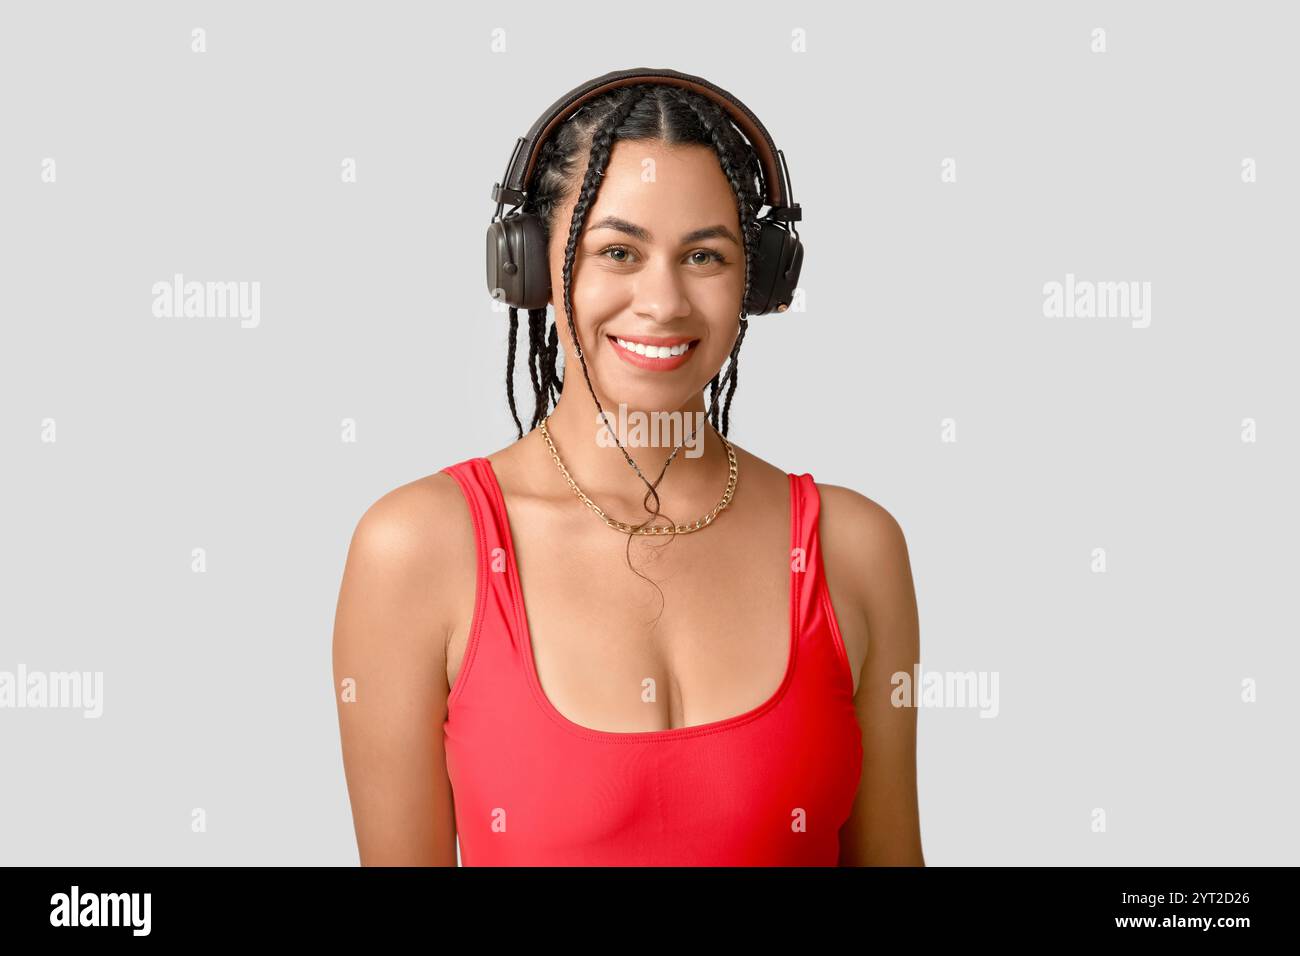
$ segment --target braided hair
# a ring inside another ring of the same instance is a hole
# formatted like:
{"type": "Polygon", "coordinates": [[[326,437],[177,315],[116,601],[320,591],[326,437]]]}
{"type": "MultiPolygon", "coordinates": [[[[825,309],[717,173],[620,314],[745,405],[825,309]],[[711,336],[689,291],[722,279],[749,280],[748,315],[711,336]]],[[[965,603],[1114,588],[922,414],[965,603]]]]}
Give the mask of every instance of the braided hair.
{"type": "MultiPolygon", "coordinates": [[[[654,139],[670,145],[701,144],[713,148],[736,197],[745,250],[746,272],[743,302],[748,301],[758,227],[754,219],[761,205],[758,156],[733,127],[725,111],[710,99],[685,88],[666,84],[639,84],[615,89],[596,98],[555,130],[540,147],[530,193],[521,210],[534,213],[543,224],[548,241],[555,229],[555,211],[571,193],[573,173],[581,153],[587,152],[587,171],[579,187],[565,251],[563,277],[566,312],[571,316],[571,279],[576,246],[616,141],[654,139]]],[[[529,428],[535,428],[548,415],[565,382],[557,373],[558,334],[555,322],[548,323],[548,308],[527,310],[529,339],[528,366],[534,393],[534,408],[529,428]]],[[[731,352],[726,375],[722,370],[710,381],[710,422],[725,436],[729,431],[729,413],[738,380],[738,354],[749,324],[741,308],[739,334],[731,352]],[[726,382],[727,388],[720,421],[716,398],[726,382]]],[[[514,393],[514,370],[520,311],[513,306],[508,309],[510,318],[506,379],[508,404],[520,438],[524,435],[514,393]]]]}
{"type": "MultiPolygon", "coordinates": [[[[589,378],[582,348],[573,323],[572,274],[578,241],[608,165],[614,142],[622,140],[657,140],[671,146],[694,144],[712,148],[735,196],[745,253],[745,285],[738,317],[739,330],[724,374],[721,369],[709,383],[709,422],[724,436],[728,434],[730,409],[738,381],[739,352],[748,327],[744,305],[748,301],[759,226],[755,219],[761,204],[759,160],[755,152],[734,127],[726,111],[709,98],[677,85],[645,83],[616,88],[595,98],[556,129],[540,147],[529,194],[521,209],[534,214],[542,222],[547,240],[554,234],[556,210],[570,197],[576,168],[583,153],[587,156],[585,173],[577,191],[565,247],[562,271],[564,309],[576,355],[593,400],[604,415],[589,378]],[[726,392],[719,425],[718,395],[725,386],[726,392]]],[[[557,374],[558,335],[556,322],[548,323],[548,309],[527,309],[529,341],[528,365],[535,401],[530,428],[538,427],[562,392],[565,380],[557,374]]],[[[508,309],[510,318],[506,377],[507,399],[520,438],[524,437],[513,389],[519,309],[508,309]]],[[[651,484],[623,448],[629,464],[648,486],[646,509],[653,513],[641,527],[660,515],[657,487],[674,455],[651,484]]]]}

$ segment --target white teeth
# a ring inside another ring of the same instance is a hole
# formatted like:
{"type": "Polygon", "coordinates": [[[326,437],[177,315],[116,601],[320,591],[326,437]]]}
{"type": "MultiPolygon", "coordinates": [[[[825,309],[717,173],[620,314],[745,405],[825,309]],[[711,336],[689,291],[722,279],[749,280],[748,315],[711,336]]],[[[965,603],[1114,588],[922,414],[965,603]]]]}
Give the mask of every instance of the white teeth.
{"type": "Polygon", "coordinates": [[[690,343],[686,342],[672,347],[658,346],[647,346],[641,343],[634,343],[615,338],[618,345],[637,354],[652,358],[659,358],[664,359],[684,354],[690,347],[690,343]]]}

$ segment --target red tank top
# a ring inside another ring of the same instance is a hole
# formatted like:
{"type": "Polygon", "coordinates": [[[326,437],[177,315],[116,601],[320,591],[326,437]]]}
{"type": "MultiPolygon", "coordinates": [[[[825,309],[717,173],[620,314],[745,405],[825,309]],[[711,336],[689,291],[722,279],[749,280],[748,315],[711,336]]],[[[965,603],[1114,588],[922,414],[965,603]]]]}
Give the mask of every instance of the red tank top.
{"type": "Polygon", "coordinates": [[[791,641],[785,680],[768,700],[747,712],[705,724],[645,732],[603,732],[571,722],[548,701],[537,675],[504,499],[488,458],[474,458],[443,469],[455,478],[467,499],[476,534],[478,567],[474,616],[460,670],[448,698],[443,738],[463,866],[674,866],[837,865],[839,831],[851,812],[862,765],[861,733],[855,713],[851,670],[825,582],[818,537],[819,494],[811,474],[791,475],[791,641]]]}

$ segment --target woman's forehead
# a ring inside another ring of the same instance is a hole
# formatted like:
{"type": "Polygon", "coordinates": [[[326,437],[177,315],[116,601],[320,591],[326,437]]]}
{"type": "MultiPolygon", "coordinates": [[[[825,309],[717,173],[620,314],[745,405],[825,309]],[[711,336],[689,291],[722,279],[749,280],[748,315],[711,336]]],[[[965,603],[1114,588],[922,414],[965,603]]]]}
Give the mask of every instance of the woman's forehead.
{"type": "Polygon", "coordinates": [[[629,148],[612,153],[595,200],[588,214],[588,222],[596,223],[609,218],[641,227],[651,237],[639,236],[642,241],[677,241],[688,232],[720,223],[734,227],[738,219],[735,195],[713,152],[706,147],[669,147],[632,141],[618,144],[629,148]]]}

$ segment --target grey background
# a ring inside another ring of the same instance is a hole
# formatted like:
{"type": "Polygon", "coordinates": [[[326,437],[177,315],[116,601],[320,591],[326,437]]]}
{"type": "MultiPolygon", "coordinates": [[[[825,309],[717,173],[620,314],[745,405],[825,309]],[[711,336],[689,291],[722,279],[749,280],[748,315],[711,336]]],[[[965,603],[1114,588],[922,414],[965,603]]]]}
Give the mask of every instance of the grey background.
{"type": "Polygon", "coordinates": [[[6,3],[0,13],[0,439],[2,443],[0,669],[104,671],[104,716],[91,721],[72,711],[0,710],[0,862],[30,864],[356,863],[333,697],[330,634],[348,537],[366,506],[391,488],[514,440],[504,394],[505,316],[492,313],[482,272],[489,194],[517,138],[561,92],[613,68],[664,66],[709,77],[751,105],[785,151],[804,218],[806,312],[751,320],[730,437],[781,468],[856,489],[890,509],[908,534],[927,670],[998,671],[1001,715],[922,709],[919,739],[921,821],[928,864],[1296,864],[1296,730],[1296,407],[1297,18],[1293,4],[568,4],[496,3],[476,8],[387,3],[6,3]],[[261,322],[153,317],[151,285],[178,271],[195,280],[261,281],[261,322]],[[1066,276],[1152,283],[1152,321],[1044,318],[1042,285],[1066,276]],[[208,573],[190,572],[191,548],[207,548],[208,573]],[[207,29],[208,52],[190,53],[192,27],[207,29]],[[1092,28],[1106,28],[1108,53],[1090,53],[1092,28]],[[357,419],[358,443],[340,442],[341,419],[357,419]],[[1242,157],[1258,161],[1258,183],[1241,183],[1242,157]],[[1106,548],[1108,573],[1090,572],[1092,548],[1106,548]],[[191,808],[207,810],[208,832],[190,832],[191,808]],[[39,181],[44,157],[57,160],[58,184],[39,181]],[[358,183],[339,182],[346,156],[358,160],[358,183]],[[1244,417],[1258,420],[1258,443],[1240,442],[1244,417]],[[1258,702],[1240,702],[1242,679],[1258,680],[1258,702]],[[939,182],[944,157],[957,160],[957,183],[939,182]],[[45,417],[57,419],[57,444],[39,441],[45,417]],[[1090,832],[1092,808],[1106,809],[1107,833],[1090,832]],[[940,443],[940,421],[952,417],[959,441],[940,443]],[[807,53],[790,52],[793,29],[807,30],[807,53]],[[490,52],[497,27],[509,49],[490,52]]]}

